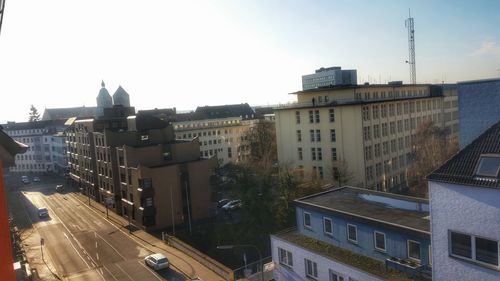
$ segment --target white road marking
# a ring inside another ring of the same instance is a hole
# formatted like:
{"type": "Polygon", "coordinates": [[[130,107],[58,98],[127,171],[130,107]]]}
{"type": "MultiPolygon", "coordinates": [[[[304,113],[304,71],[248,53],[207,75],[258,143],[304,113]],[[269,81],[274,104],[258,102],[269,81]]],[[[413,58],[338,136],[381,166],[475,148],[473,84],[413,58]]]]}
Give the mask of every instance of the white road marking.
{"type": "Polygon", "coordinates": [[[117,264],[113,264],[116,266],[131,280],[134,280],[128,273],[123,270],[123,268],[122,268],[117,264]]]}
{"type": "Polygon", "coordinates": [[[98,244],[96,240],[95,245],[95,247],[98,248],[98,244]]]}
{"type": "Polygon", "coordinates": [[[98,261],[99,259],[99,255],[96,251],[96,257],[98,261]]]}
{"type": "Polygon", "coordinates": [[[111,272],[104,264],[103,267],[109,274],[112,278],[118,281],[118,280],[111,272]]]}
{"type": "Polygon", "coordinates": [[[138,261],[139,264],[148,270],[159,280],[163,281],[163,279],[162,279],[156,275],[156,272],[152,270],[152,269],[148,267],[143,263],[140,261],[138,261]]]}
{"type": "Polygon", "coordinates": [[[64,231],[63,233],[64,235],[68,240],[75,251],[79,256],[85,263],[90,270],[91,268],[89,264],[88,264],[78,251],[71,241],[68,236],[64,231]]]}

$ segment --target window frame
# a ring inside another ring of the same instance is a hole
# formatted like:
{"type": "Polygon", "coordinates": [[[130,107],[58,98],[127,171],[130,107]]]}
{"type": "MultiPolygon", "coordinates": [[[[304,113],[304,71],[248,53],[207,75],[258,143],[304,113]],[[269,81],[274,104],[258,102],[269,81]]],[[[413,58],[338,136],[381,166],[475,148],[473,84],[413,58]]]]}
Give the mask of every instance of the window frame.
{"type": "Polygon", "coordinates": [[[385,252],[387,252],[386,235],[386,234],[380,231],[376,231],[376,229],[373,234],[374,244],[374,249],[378,251],[385,252]],[[383,239],[384,247],[383,249],[378,247],[377,246],[377,234],[379,234],[383,235],[383,239]]]}
{"type": "Polygon", "coordinates": [[[467,261],[480,266],[495,270],[500,271],[500,242],[496,240],[489,238],[483,236],[470,234],[458,231],[448,230],[448,253],[450,257],[461,260],[467,261]],[[497,261],[498,265],[491,264],[483,261],[477,260],[476,257],[477,248],[476,245],[476,238],[484,239],[496,242],[497,244],[497,261]],[[470,237],[471,241],[471,258],[466,257],[454,254],[452,252],[451,234],[452,232],[457,234],[466,235],[470,237]]]}
{"type": "Polygon", "coordinates": [[[326,235],[334,237],[333,236],[333,223],[332,219],[327,217],[323,217],[323,233],[326,235]],[[329,221],[330,222],[331,232],[327,232],[326,229],[326,221],[329,221]]]}
{"type": "Polygon", "coordinates": [[[278,247],[278,260],[279,264],[286,266],[290,268],[293,268],[293,253],[284,249],[280,247],[278,247]],[[282,250],[285,254],[285,260],[282,260],[281,252],[282,250]]]}
{"type": "Polygon", "coordinates": [[[329,269],[328,273],[329,277],[329,280],[332,281],[345,281],[345,276],[342,274],[334,270],[330,269],[329,269]],[[333,273],[334,274],[337,276],[336,280],[332,278],[333,273]]]}
{"type": "Polygon", "coordinates": [[[407,239],[407,255],[408,259],[410,259],[416,261],[420,263],[421,261],[421,243],[417,241],[409,239],[407,239]],[[413,243],[418,244],[419,248],[419,257],[418,259],[410,256],[410,243],[413,243]]]}
{"type": "Polygon", "coordinates": [[[310,212],[303,211],[303,224],[304,228],[308,229],[312,229],[312,216],[310,212]],[[309,225],[306,224],[306,215],[310,216],[309,217],[309,225]]]}
{"type": "Polygon", "coordinates": [[[359,244],[358,243],[357,226],[353,224],[347,223],[346,229],[347,239],[350,242],[355,244],[359,244]],[[354,240],[349,237],[349,229],[350,225],[352,227],[354,227],[356,239],[354,240]]]}
{"type": "Polygon", "coordinates": [[[317,280],[318,278],[318,269],[317,263],[309,259],[305,258],[304,257],[305,265],[305,276],[308,278],[312,278],[310,279],[317,280]],[[311,275],[308,271],[308,262],[312,263],[311,264],[311,271],[312,269],[311,275]]]}

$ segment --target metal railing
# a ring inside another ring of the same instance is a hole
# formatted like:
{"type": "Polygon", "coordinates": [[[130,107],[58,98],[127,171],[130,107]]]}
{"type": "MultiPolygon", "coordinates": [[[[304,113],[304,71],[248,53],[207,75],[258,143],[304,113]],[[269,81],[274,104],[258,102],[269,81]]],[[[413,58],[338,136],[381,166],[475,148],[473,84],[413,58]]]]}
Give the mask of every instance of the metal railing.
{"type": "Polygon", "coordinates": [[[249,263],[241,267],[234,270],[234,276],[236,280],[242,279],[255,280],[260,280],[260,272],[262,271],[261,264],[266,264],[272,261],[272,257],[270,256],[262,259],[262,263],[258,260],[251,263],[249,263]]]}

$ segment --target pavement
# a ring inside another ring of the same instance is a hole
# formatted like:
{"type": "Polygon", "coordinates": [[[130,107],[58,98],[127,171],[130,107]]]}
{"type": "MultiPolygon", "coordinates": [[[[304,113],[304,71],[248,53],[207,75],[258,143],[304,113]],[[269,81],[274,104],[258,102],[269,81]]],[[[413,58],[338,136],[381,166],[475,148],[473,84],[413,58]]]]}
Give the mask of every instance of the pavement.
{"type": "Polygon", "coordinates": [[[55,185],[64,180],[48,179],[38,183],[32,183],[28,185],[13,184],[9,187],[8,202],[9,208],[19,229],[28,261],[34,271],[35,279],[42,280],[187,280],[197,277],[207,280],[223,280],[220,276],[183,252],[169,246],[160,239],[140,229],[133,227],[129,230],[127,220],[109,210],[109,218],[106,217],[105,207],[92,200],[89,207],[87,198],[75,191],[55,192],[55,185]],[[162,253],[168,257],[171,265],[170,269],[155,272],[144,264],[144,257],[153,253],[162,253]],[[50,217],[42,219],[37,216],[37,207],[48,207],[50,217]],[[42,246],[41,237],[44,241],[42,246]]]}

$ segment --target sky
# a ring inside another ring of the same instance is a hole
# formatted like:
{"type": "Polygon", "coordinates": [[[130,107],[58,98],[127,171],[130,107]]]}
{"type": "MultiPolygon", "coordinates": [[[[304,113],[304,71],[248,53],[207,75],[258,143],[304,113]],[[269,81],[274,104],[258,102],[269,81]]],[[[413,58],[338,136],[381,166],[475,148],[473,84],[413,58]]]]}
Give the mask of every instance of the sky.
{"type": "Polygon", "coordinates": [[[340,66],[345,69],[358,69],[358,82],[383,83],[395,80],[409,81],[407,31],[404,24],[410,10],[415,22],[417,83],[439,83],[500,77],[500,1],[493,0],[473,1],[417,1],[297,0],[281,1],[275,0],[165,1],[94,0],[80,1],[54,0],[7,0],[0,38],[0,124],[9,121],[26,122],[31,103],[42,113],[45,108],[95,106],[102,79],[111,95],[120,85],[129,93],[132,105],[137,109],[168,108],[175,107],[179,110],[193,110],[198,106],[243,103],[254,105],[273,105],[293,101],[295,96],[288,94],[301,89],[301,76],[321,67],[340,66]]]}

